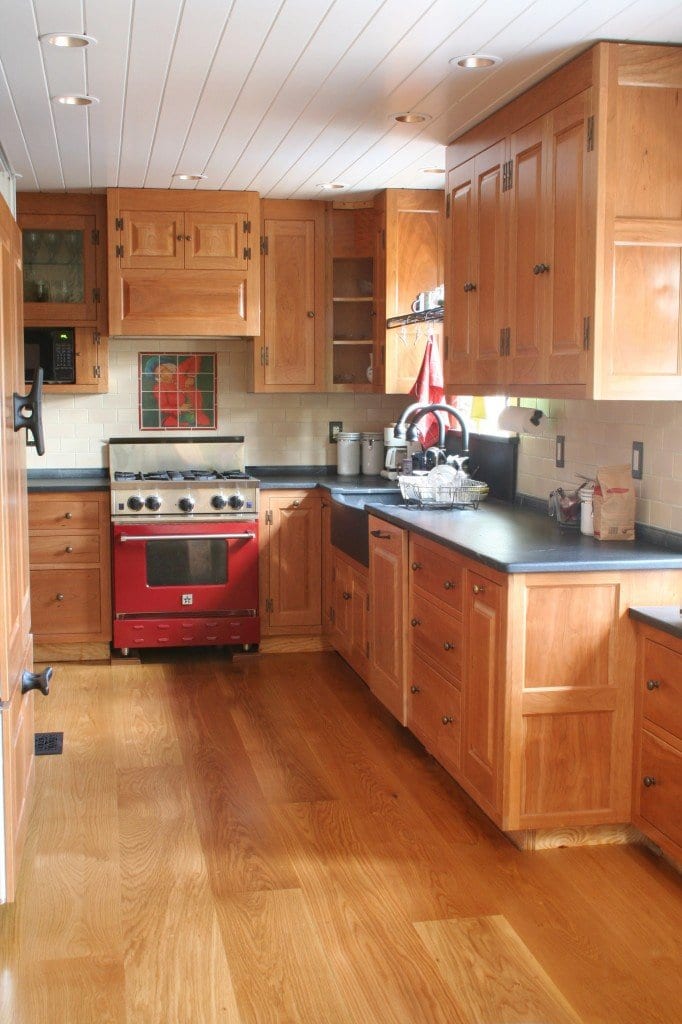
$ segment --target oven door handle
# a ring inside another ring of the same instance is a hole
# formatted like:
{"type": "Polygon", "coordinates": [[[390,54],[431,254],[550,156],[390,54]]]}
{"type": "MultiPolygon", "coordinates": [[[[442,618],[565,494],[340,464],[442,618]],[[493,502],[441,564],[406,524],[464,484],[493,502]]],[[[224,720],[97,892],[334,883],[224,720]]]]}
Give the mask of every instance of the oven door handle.
{"type": "Polygon", "coordinates": [[[149,542],[169,540],[185,540],[214,539],[237,540],[242,539],[253,540],[257,535],[253,532],[244,532],[242,533],[221,533],[177,534],[145,535],[129,535],[123,534],[119,535],[118,539],[121,543],[134,542],[149,542]]]}

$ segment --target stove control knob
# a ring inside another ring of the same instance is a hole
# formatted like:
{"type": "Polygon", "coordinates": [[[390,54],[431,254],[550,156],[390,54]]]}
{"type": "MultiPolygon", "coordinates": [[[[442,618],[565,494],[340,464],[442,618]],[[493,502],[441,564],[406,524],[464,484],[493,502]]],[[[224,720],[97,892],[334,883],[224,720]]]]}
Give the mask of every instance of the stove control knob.
{"type": "Polygon", "coordinates": [[[194,500],[190,497],[184,497],[179,500],[178,504],[181,511],[188,513],[192,512],[195,506],[194,500]]]}
{"type": "Polygon", "coordinates": [[[144,501],[140,496],[134,495],[127,500],[127,506],[130,510],[135,511],[141,511],[144,507],[144,501]]]}
{"type": "Polygon", "coordinates": [[[146,498],[145,504],[148,509],[155,512],[159,510],[161,506],[162,502],[160,497],[156,495],[152,495],[146,498]]]}
{"type": "Polygon", "coordinates": [[[220,511],[224,509],[227,504],[227,501],[223,495],[217,494],[211,498],[211,506],[215,509],[220,511]]]}
{"type": "Polygon", "coordinates": [[[241,510],[244,506],[244,498],[238,493],[233,495],[228,499],[228,503],[231,509],[236,510],[241,510]]]}

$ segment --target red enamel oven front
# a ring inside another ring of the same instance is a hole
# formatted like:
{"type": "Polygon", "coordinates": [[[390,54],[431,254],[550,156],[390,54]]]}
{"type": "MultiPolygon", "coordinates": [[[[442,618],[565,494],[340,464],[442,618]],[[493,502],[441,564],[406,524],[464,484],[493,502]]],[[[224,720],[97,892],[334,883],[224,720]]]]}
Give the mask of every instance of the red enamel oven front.
{"type": "Polygon", "coordinates": [[[257,643],[259,639],[258,596],[258,522],[222,522],[158,522],[113,524],[114,620],[114,644],[119,647],[153,646],[159,643],[257,643]]]}

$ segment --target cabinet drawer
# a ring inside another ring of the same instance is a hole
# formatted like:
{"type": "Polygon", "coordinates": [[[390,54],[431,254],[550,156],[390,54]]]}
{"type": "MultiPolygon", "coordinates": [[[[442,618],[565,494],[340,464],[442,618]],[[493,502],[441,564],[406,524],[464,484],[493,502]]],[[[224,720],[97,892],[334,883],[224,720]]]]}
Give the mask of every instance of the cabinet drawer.
{"type": "Polygon", "coordinates": [[[36,534],[29,538],[30,565],[59,564],[69,565],[76,563],[87,563],[100,564],[100,542],[99,533],[70,535],[36,534]]]}
{"type": "Polygon", "coordinates": [[[76,498],[72,499],[57,498],[46,500],[29,500],[29,530],[49,530],[62,529],[70,531],[93,530],[98,530],[100,525],[100,515],[101,503],[96,500],[88,499],[80,500],[76,498]]]}
{"type": "Polygon", "coordinates": [[[460,682],[462,665],[462,624],[453,614],[443,610],[424,598],[419,592],[414,592],[411,601],[409,634],[413,647],[417,652],[430,658],[438,669],[449,679],[460,682]]]}
{"type": "Polygon", "coordinates": [[[421,590],[445,603],[455,611],[461,613],[462,603],[463,565],[457,558],[448,554],[442,545],[433,545],[427,541],[411,538],[410,553],[410,575],[412,586],[421,590]]]}
{"type": "Polygon", "coordinates": [[[682,738],[682,654],[646,638],[644,649],[643,676],[640,681],[643,691],[642,713],[645,718],[678,737],[682,738]]]}
{"type": "Polygon", "coordinates": [[[673,840],[678,846],[682,848],[682,820],[679,809],[682,805],[682,754],[649,732],[643,731],[642,736],[640,771],[636,801],[641,817],[673,840]],[[644,782],[645,778],[653,781],[647,786],[644,782]]]}
{"type": "Polygon", "coordinates": [[[31,572],[31,602],[32,630],[36,636],[99,634],[102,628],[101,615],[101,578],[99,569],[76,569],[66,572],[60,569],[42,569],[31,572]]]}
{"type": "Polygon", "coordinates": [[[430,752],[447,768],[459,769],[460,761],[461,718],[460,709],[461,700],[459,691],[425,661],[414,654],[409,674],[407,692],[407,726],[421,741],[430,752]]]}

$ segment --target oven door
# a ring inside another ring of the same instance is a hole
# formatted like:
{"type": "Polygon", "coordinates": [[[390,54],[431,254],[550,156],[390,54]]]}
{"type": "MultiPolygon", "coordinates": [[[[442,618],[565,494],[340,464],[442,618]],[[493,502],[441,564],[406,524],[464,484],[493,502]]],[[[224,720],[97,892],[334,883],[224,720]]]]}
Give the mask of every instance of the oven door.
{"type": "Polygon", "coordinates": [[[209,613],[213,615],[256,615],[258,607],[258,522],[222,522],[178,523],[114,524],[113,534],[114,608],[116,617],[157,614],[191,616],[209,613]]]}

